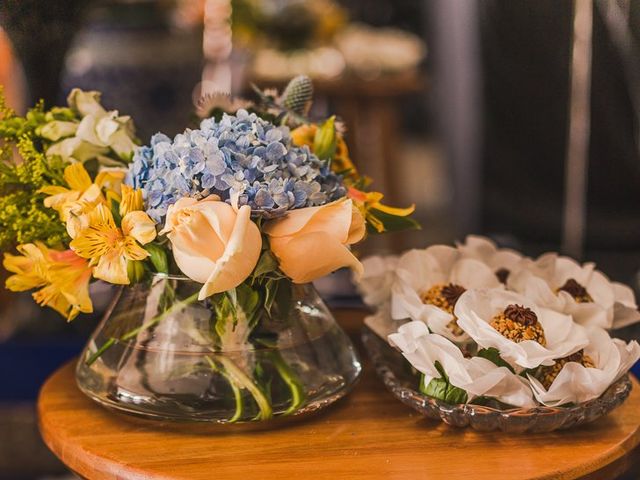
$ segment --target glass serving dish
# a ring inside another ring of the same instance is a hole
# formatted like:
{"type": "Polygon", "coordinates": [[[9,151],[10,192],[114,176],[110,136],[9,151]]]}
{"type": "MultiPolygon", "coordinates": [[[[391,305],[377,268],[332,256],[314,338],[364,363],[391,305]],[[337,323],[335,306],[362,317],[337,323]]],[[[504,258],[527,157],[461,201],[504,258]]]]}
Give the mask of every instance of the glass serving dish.
{"type": "Polygon", "coordinates": [[[440,420],[450,425],[458,427],[470,427],[479,431],[501,431],[507,433],[538,433],[571,428],[591,422],[609,413],[622,404],[630,394],[632,386],[628,373],[609,387],[599,398],[575,405],[563,407],[547,407],[500,409],[487,406],[468,404],[451,405],[424,395],[418,391],[420,377],[402,355],[366,326],[361,336],[366,350],[374,364],[376,372],[388,390],[403,403],[427,417],[440,420]]]}

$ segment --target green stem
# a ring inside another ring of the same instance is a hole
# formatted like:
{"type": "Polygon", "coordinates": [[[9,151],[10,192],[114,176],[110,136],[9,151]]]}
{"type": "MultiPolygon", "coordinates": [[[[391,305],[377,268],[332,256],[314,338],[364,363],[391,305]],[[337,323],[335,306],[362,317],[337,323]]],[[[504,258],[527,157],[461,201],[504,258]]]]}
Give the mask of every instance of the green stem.
{"type": "Polygon", "coordinates": [[[289,415],[295,413],[302,405],[306,399],[302,383],[294,371],[283,359],[279,352],[272,352],[270,356],[273,364],[281,377],[290,389],[292,399],[289,408],[282,415],[289,415]]]}
{"type": "Polygon", "coordinates": [[[229,358],[221,355],[217,360],[221,363],[223,367],[229,374],[242,388],[246,388],[251,394],[257,403],[260,412],[257,418],[264,420],[270,419],[272,417],[273,413],[270,403],[260,388],[229,358]]]}
{"type": "Polygon", "coordinates": [[[86,365],[89,366],[93,364],[99,357],[116,343],[118,339],[111,337],[95,352],[86,360],[86,365]]]}
{"type": "Polygon", "coordinates": [[[242,416],[244,409],[242,403],[242,391],[238,387],[231,377],[225,371],[218,368],[213,360],[208,356],[205,357],[205,359],[213,371],[221,375],[226,378],[229,385],[233,391],[233,397],[236,402],[236,410],[232,417],[229,420],[230,423],[234,423],[238,421],[242,416]]]}
{"type": "Polygon", "coordinates": [[[127,341],[137,336],[141,332],[159,323],[164,319],[188,305],[194,302],[198,299],[199,292],[198,292],[175,304],[170,308],[161,314],[155,317],[148,322],[130,331],[121,337],[119,338],[111,337],[93,354],[86,360],[86,365],[89,366],[93,364],[100,356],[115,344],[122,341],[127,341]]]}
{"type": "Polygon", "coordinates": [[[215,372],[219,373],[225,377],[233,391],[236,407],[234,415],[228,420],[230,423],[234,423],[238,421],[242,417],[243,411],[242,393],[240,388],[236,384],[236,383],[225,371],[221,370],[217,367],[215,363],[209,356],[205,356],[206,361],[208,362],[211,369],[215,372]]]}

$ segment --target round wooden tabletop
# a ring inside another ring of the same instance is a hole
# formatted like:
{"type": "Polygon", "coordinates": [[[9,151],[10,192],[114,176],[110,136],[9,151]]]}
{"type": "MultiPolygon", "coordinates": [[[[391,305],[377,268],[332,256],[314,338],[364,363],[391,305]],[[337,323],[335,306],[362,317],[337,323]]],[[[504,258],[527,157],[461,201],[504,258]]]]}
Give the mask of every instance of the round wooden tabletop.
{"type": "MultiPolygon", "coordinates": [[[[640,442],[640,388],[635,378],[633,391],[624,405],[608,416],[586,426],[570,431],[531,435],[509,435],[452,428],[438,422],[423,418],[399,402],[387,392],[367,364],[362,379],[350,396],[325,411],[303,421],[286,424],[271,430],[245,431],[233,428],[204,431],[160,423],[144,422],[106,410],[85,397],[76,387],[72,364],[68,364],[53,375],[42,388],[38,406],[42,435],[49,448],[72,470],[83,477],[93,480],[213,479],[217,478],[262,479],[303,478],[307,480],[333,478],[354,480],[375,478],[386,479],[442,479],[473,478],[477,480],[540,479],[613,478],[628,468],[637,452],[628,455],[640,442]]],[[[361,314],[339,315],[349,331],[356,332],[362,318],[361,314]]]]}

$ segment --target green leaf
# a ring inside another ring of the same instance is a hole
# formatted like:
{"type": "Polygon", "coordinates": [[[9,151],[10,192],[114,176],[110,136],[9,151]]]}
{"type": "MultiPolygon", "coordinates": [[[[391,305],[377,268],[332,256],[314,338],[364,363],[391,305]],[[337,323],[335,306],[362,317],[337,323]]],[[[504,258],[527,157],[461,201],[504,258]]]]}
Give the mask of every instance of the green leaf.
{"type": "Polygon", "coordinates": [[[496,365],[500,367],[505,367],[509,369],[512,373],[516,373],[512,366],[508,363],[500,356],[500,351],[493,347],[478,350],[477,356],[484,358],[490,361],[496,365]]]}
{"type": "Polygon", "coordinates": [[[253,324],[255,319],[260,301],[260,294],[254,289],[245,283],[242,283],[235,289],[236,293],[236,304],[245,314],[249,324],[253,324]]]}
{"type": "Polygon", "coordinates": [[[50,111],[45,113],[45,117],[44,117],[47,122],[58,120],[59,121],[72,121],[77,119],[77,115],[73,111],[73,110],[67,107],[52,107],[50,111]]]}
{"type": "Polygon", "coordinates": [[[313,153],[322,160],[327,160],[332,159],[335,153],[337,144],[337,138],[335,126],[335,116],[332,116],[324,122],[317,130],[314,138],[313,149],[313,153]]]}
{"type": "Polygon", "coordinates": [[[223,336],[226,330],[229,318],[233,318],[236,322],[236,311],[234,305],[227,292],[213,295],[210,300],[215,310],[215,322],[213,329],[219,338],[223,336]]]}
{"type": "MultiPolygon", "coordinates": [[[[371,208],[368,213],[378,219],[383,225],[386,232],[392,232],[415,229],[420,229],[421,227],[419,223],[409,216],[402,217],[402,216],[391,215],[374,208],[371,208]]],[[[367,222],[368,230],[371,233],[377,233],[377,231],[367,222]]]]}
{"type": "Polygon", "coordinates": [[[424,376],[422,376],[420,383],[420,391],[428,396],[442,401],[449,404],[459,404],[466,403],[468,399],[467,391],[450,384],[448,377],[439,362],[435,361],[435,367],[442,376],[439,378],[433,378],[428,385],[424,385],[424,376]]]}
{"type": "Polygon", "coordinates": [[[116,201],[115,199],[111,199],[110,206],[111,212],[113,216],[115,222],[118,227],[120,227],[121,226],[122,218],[120,214],[120,202],[116,201]]]}
{"type": "Polygon", "coordinates": [[[270,250],[264,250],[262,253],[254,270],[253,275],[254,278],[276,271],[278,268],[278,262],[276,258],[270,250]]]}
{"type": "Polygon", "coordinates": [[[156,243],[150,243],[144,246],[145,250],[150,254],[149,258],[156,272],[160,273],[169,274],[169,268],[167,254],[166,250],[160,245],[156,243]]]}
{"type": "Polygon", "coordinates": [[[292,298],[292,290],[293,286],[290,279],[285,278],[285,279],[278,280],[278,287],[275,296],[275,302],[278,308],[279,314],[284,318],[289,312],[291,308],[292,298]]]}
{"type": "Polygon", "coordinates": [[[225,294],[229,300],[232,307],[234,311],[236,310],[236,306],[238,303],[237,295],[237,291],[235,288],[226,291],[225,294]]]}

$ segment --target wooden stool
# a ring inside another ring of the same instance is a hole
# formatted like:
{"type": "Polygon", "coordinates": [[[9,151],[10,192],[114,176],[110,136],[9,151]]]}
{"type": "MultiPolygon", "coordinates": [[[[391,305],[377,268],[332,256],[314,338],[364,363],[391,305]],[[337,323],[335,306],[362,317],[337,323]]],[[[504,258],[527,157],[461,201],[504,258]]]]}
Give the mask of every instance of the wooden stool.
{"type": "MultiPolygon", "coordinates": [[[[457,429],[422,417],[399,402],[386,391],[365,359],[366,367],[361,381],[347,398],[315,416],[268,430],[248,432],[234,427],[205,431],[198,427],[143,421],[106,410],[84,396],[76,387],[72,363],[66,365],[51,377],[42,388],[38,404],[41,432],[49,448],[74,472],[90,480],[249,479],[393,479],[454,479],[471,478],[475,480],[538,479],[614,478],[638,460],[638,451],[631,452],[640,442],[640,386],[634,378],[634,389],[625,404],[606,417],[575,430],[533,435],[508,435],[457,429]]],[[[338,317],[350,333],[357,334],[363,313],[341,312],[338,317]]]]}

